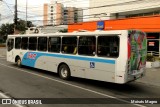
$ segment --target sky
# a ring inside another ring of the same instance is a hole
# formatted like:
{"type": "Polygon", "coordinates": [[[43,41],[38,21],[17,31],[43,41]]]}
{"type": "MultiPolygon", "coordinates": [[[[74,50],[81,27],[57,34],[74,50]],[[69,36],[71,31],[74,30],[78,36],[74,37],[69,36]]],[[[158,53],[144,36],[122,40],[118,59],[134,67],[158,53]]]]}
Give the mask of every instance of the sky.
{"type": "MultiPolygon", "coordinates": [[[[68,6],[74,7],[72,6],[77,7],[83,7],[81,8],[89,7],[89,0],[17,0],[18,6],[18,18],[20,18],[26,20],[26,1],[27,3],[27,20],[29,20],[33,22],[34,24],[38,25],[42,25],[43,23],[42,24],[43,16],[42,18],[43,12],[43,4],[46,3],[50,3],[52,1],[56,1],[60,3],[64,4],[65,7],[70,7],[68,6]]],[[[3,2],[0,1],[0,13],[1,15],[0,24],[5,23],[13,23],[14,13],[15,0],[3,0],[3,2]]],[[[84,11],[84,15],[88,13],[88,11],[84,11]]]]}

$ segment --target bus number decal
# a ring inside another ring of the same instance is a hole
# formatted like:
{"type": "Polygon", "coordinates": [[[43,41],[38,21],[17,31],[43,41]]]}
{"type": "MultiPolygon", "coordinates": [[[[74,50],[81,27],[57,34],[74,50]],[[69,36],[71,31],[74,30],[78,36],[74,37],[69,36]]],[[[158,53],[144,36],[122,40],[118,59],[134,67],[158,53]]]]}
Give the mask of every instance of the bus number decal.
{"type": "Polygon", "coordinates": [[[94,62],[90,62],[90,68],[95,68],[95,63],[94,62]]]}
{"type": "Polygon", "coordinates": [[[35,59],[37,55],[38,54],[32,53],[28,53],[27,58],[31,59],[35,59]]]}

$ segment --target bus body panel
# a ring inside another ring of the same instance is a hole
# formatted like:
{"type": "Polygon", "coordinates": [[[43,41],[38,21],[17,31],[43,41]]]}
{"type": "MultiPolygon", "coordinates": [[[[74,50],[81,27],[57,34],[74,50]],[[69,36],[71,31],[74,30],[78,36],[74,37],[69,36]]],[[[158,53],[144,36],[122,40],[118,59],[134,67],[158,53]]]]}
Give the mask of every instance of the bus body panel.
{"type": "Polygon", "coordinates": [[[124,31],[126,32],[122,32],[119,36],[120,40],[119,52],[119,56],[116,60],[116,67],[115,78],[115,82],[118,83],[124,83],[127,81],[124,79],[125,77],[126,64],[127,60],[127,44],[128,43],[124,42],[128,40],[127,36],[125,36],[123,35],[128,35],[128,31],[124,31]]]}
{"type": "Polygon", "coordinates": [[[115,60],[108,59],[96,58],[93,57],[93,58],[82,56],[76,56],[64,54],[60,55],[62,54],[43,53],[41,52],[27,52],[24,56],[22,60],[22,64],[28,66],[41,69],[50,71],[55,72],[57,73],[58,65],[63,62],[63,63],[67,64],[72,72],[71,71],[71,76],[85,78],[98,80],[105,81],[114,82],[115,66],[115,60]],[[95,65],[90,65],[93,64],[95,65]]]}

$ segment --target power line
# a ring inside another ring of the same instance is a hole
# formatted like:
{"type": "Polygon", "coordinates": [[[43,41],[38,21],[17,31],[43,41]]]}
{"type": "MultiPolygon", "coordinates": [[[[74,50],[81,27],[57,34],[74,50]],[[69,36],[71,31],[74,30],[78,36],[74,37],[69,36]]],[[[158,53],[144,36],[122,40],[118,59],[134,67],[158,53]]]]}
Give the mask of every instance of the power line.
{"type": "Polygon", "coordinates": [[[11,9],[7,3],[7,2],[4,1],[6,0],[2,1],[4,2],[12,14],[14,14],[11,9]]]}
{"type": "MultiPolygon", "coordinates": [[[[108,6],[113,6],[113,4],[111,5],[106,5],[95,7],[91,7],[83,9],[82,10],[92,9],[95,8],[100,8],[108,6]]],[[[31,17],[35,18],[36,16],[39,17],[46,16],[44,15],[36,15],[28,18],[33,18],[31,17]]],[[[124,2],[127,3],[132,3],[136,1],[147,1],[145,0],[133,0],[135,1],[130,2],[132,1],[128,2],[124,2]]],[[[101,13],[97,14],[87,15],[86,16],[99,15],[103,13],[101,13]]],[[[59,13],[54,13],[57,14],[62,14],[63,12],[59,13]]],[[[113,17],[111,16],[103,16],[106,17],[113,17]]],[[[120,5],[118,4],[116,4],[116,5],[120,5]]],[[[47,15],[49,15],[48,13],[47,15]]],[[[120,16],[122,16],[121,14],[120,16]]],[[[123,4],[124,4],[124,3],[123,2],[123,4]]],[[[85,16],[85,15],[84,14],[84,16],[85,16]]],[[[95,18],[95,17],[94,16],[94,18],[95,18]]],[[[115,5],[115,4],[114,4],[114,5],[115,5]]],[[[80,10],[80,11],[81,11],[81,10],[80,10]]]]}

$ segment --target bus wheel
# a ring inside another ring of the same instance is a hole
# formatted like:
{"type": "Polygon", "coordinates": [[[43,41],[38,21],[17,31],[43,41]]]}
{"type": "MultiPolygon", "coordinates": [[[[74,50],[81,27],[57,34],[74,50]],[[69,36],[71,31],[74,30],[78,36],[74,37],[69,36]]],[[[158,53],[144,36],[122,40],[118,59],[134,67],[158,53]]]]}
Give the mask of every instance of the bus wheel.
{"type": "Polygon", "coordinates": [[[59,72],[58,70],[60,78],[64,79],[65,80],[69,79],[70,75],[70,71],[69,67],[65,64],[62,64],[59,68],[59,72]]]}
{"type": "Polygon", "coordinates": [[[21,63],[21,59],[18,57],[16,62],[17,66],[21,67],[22,66],[21,63]]]}

